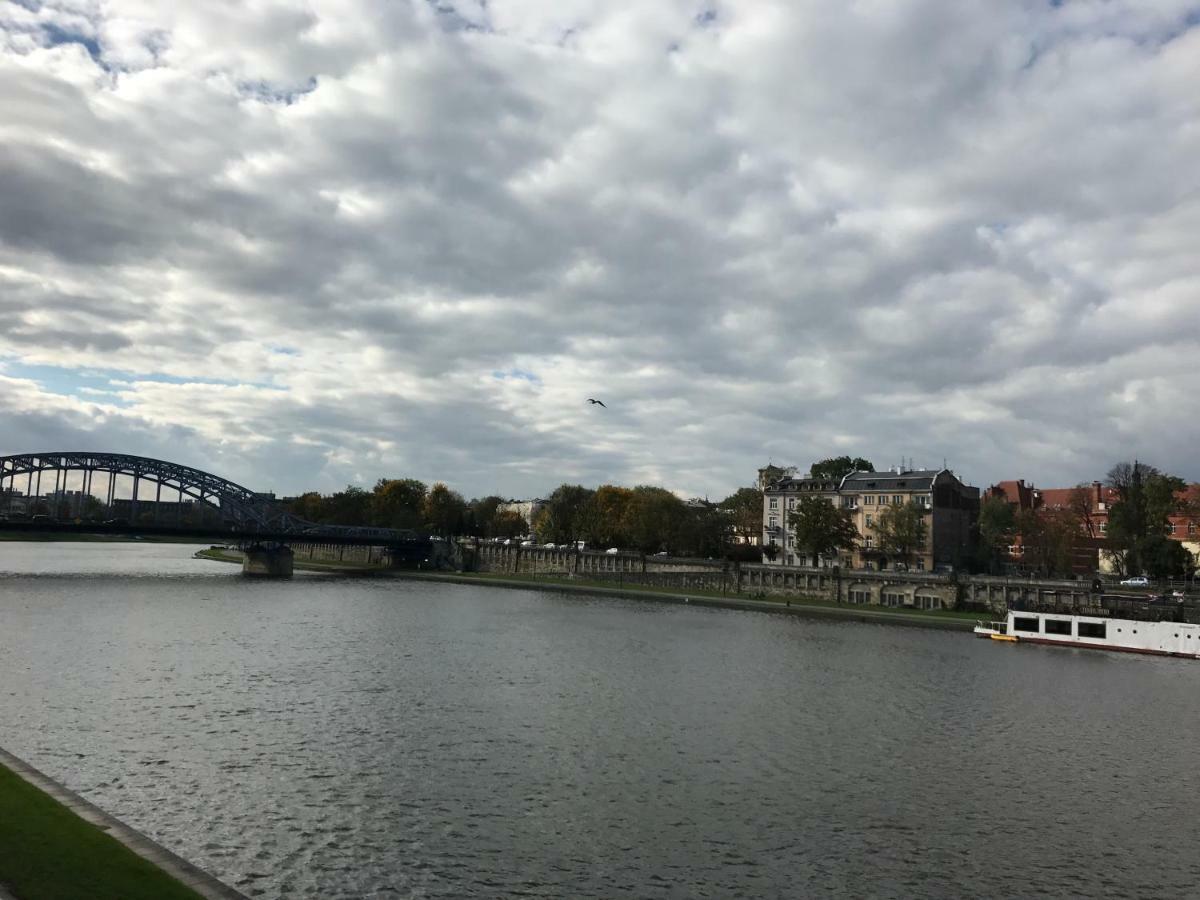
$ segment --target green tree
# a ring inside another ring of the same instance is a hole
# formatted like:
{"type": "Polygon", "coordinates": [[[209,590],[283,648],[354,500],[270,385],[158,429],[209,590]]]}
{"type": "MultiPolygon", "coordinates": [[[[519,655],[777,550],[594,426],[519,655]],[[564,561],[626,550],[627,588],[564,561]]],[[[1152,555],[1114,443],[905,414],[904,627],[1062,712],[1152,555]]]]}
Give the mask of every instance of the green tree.
{"type": "Polygon", "coordinates": [[[1152,466],[1135,461],[1131,463],[1119,463],[1111,468],[1106,481],[1118,496],[1109,511],[1106,536],[1123,570],[1129,574],[1140,574],[1144,569],[1143,551],[1149,537],[1167,535],[1170,516],[1180,511],[1183,506],[1186,486],[1182,479],[1164,473],[1152,466]]]}
{"type": "Polygon", "coordinates": [[[913,502],[886,506],[879,514],[875,524],[875,531],[880,551],[907,564],[911,563],[915,554],[925,546],[926,529],[925,508],[913,502]]]}
{"type": "Polygon", "coordinates": [[[464,498],[440,481],[433,485],[425,499],[423,512],[426,525],[433,534],[446,537],[459,533],[466,504],[464,498]]]}
{"type": "Polygon", "coordinates": [[[513,510],[498,510],[494,515],[489,527],[492,536],[511,539],[530,533],[530,525],[521,514],[513,510]]]}
{"type": "Polygon", "coordinates": [[[643,485],[636,487],[630,492],[623,505],[621,530],[626,537],[627,545],[647,554],[669,546],[678,547],[689,513],[687,506],[675,494],[661,487],[643,485]]]}
{"type": "Polygon", "coordinates": [[[810,476],[815,479],[825,479],[839,481],[846,475],[855,471],[875,472],[872,462],[860,457],[852,458],[847,455],[825,459],[814,463],[810,469],[810,476]]]}
{"type": "Polygon", "coordinates": [[[323,500],[322,507],[323,516],[316,521],[330,524],[349,525],[360,525],[369,524],[371,520],[371,494],[359,487],[351,485],[323,500]]]}
{"type": "Polygon", "coordinates": [[[1153,534],[1147,536],[1141,543],[1139,549],[1144,573],[1152,577],[1158,578],[1189,577],[1195,568],[1195,561],[1192,554],[1179,542],[1161,534],[1153,534]]]}
{"type": "Polygon", "coordinates": [[[422,525],[427,494],[427,489],[424,483],[415,479],[380,479],[374,487],[371,500],[371,525],[401,529],[417,529],[422,525]]]}
{"type": "Polygon", "coordinates": [[[729,515],[733,533],[747,543],[757,543],[763,533],[763,490],[743,486],[720,502],[719,507],[729,515]]]}
{"type": "Polygon", "coordinates": [[[978,522],[979,536],[978,552],[980,568],[993,574],[1000,570],[1001,565],[1008,555],[1008,548],[1011,543],[1015,531],[1016,519],[1013,506],[1001,497],[993,496],[985,498],[981,503],[978,522]]]}
{"type": "Polygon", "coordinates": [[[580,485],[562,484],[550,494],[545,505],[532,525],[541,540],[560,544],[573,543],[584,535],[584,513],[594,492],[580,485]]]}
{"type": "Polygon", "coordinates": [[[632,497],[632,491],[627,488],[611,485],[601,485],[584,505],[581,511],[581,530],[584,537],[590,542],[597,545],[618,546],[628,546],[629,542],[626,530],[626,509],[632,497]]]}
{"type": "Polygon", "coordinates": [[[851,550],[856,546],[859,536],[848,510],[836,508],[828,499],[817,497],[801,497],[794,509],[788,512],[788,523],[794,531],[795,546],[811,557],[813,566],[818,565],[820,556],[829,556],[839,550],[851,550]]]}

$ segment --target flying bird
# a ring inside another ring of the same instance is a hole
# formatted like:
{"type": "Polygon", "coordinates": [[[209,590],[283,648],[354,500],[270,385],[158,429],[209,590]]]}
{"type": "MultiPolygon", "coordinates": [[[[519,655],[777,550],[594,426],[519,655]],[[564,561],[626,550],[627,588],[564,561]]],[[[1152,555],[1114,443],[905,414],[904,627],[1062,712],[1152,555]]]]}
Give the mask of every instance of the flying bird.
{"type": "Polygon", "coordinates": [[[587,398],[587,402],[590,404],[599,405],[605,408],[607,408],[605,404],[600,400],[592,398],[587,398]]]}

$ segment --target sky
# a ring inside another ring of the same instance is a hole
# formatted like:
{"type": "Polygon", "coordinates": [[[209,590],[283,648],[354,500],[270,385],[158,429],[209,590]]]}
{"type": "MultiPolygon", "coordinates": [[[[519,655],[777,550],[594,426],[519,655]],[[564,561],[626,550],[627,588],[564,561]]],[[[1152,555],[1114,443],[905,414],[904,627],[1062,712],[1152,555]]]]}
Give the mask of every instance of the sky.
{"type": "Polygon", "coordinates": [[[974,485],[1015,477],[1052,487],[1100,478],[1115,461],[1136,457],[1194,481],[1200,474],[1200,3],[1177,0],[654,0],[253,0],[164,3],[159,0],[0,0],[0,453],[101,449],[164,458],[279,494],[372,485],[380,476],[443,480],[465,495],[542,496],[559,483],[661,484],[685,496],[724,497],[769,463],[801,466],[837,454],[951,469],[974,485]]]}

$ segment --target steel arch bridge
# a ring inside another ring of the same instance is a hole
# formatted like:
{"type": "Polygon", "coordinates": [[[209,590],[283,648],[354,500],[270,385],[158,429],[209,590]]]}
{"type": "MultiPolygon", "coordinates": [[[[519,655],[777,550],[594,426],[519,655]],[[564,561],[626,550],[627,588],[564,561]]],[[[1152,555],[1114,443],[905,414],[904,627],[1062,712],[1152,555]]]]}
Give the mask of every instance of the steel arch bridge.
{"type": "Polygon", "coordinates": [[[43,476],[53,473],[54,510],[61,508],[60,498],[67,499],[68,477],[77,472],[78,495],[100,499],[96,494],[96,475],[102,475],[102,490],[111,511],[120,478],[130,479],[131,519],[136,520],[142,483],[154,484],[154,509],[157,520],[164,489],[169,503],[174,495],[178,502],[176,513],[180,515],[185,498],[218,510],[222,521],[241,530],[300,535],[317,539],[322,537],[377,538],[381,541],[404,540],[413,536],[411,532],[365,526],[341,526],[319,525],[292,515],[271,494],[255,492],[231,481],[195,468],[163,460],[117,453],[56,452],[0,456],[0,513],[7,512],[20,485],[28,498],[42,498],[43,476]]]}

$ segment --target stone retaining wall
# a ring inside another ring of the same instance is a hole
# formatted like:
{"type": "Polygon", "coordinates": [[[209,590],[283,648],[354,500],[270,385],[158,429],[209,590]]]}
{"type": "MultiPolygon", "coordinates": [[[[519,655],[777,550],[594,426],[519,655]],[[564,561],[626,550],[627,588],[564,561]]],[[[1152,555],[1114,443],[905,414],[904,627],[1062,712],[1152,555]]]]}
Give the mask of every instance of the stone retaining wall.
{"type": "Polygon", "coordinates": [[[478,571],[568,576],[633,585],[716,591],[739,596],[794,596],[850,604],[932,609],[977,609],[982,614],[1005,614],[1011,605],[1034,604],[1066,610],[1096,609],[1099,601],[1085,581],[1033,580],[977,576],[867,570],[838,571],[830,569],[643,556],[635,553],[608,554],[601,551],[536,548],[480,543],[472,554],[478,571]]]}

